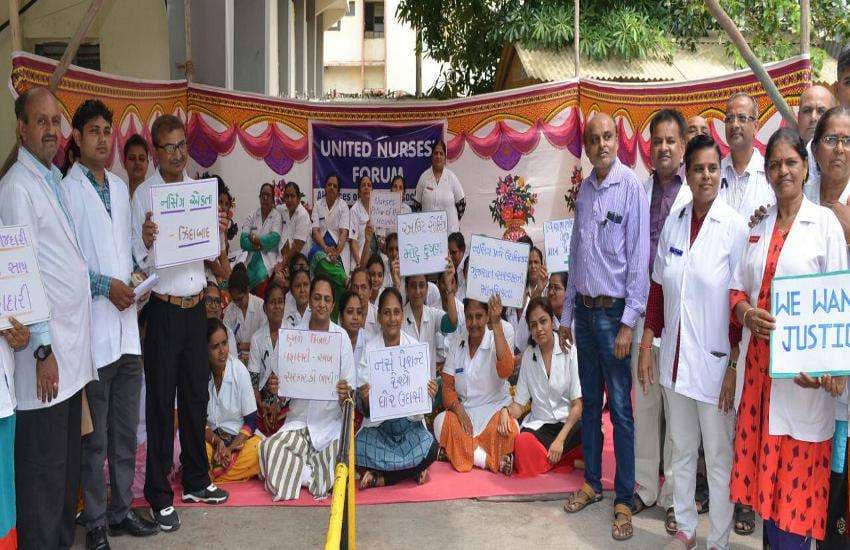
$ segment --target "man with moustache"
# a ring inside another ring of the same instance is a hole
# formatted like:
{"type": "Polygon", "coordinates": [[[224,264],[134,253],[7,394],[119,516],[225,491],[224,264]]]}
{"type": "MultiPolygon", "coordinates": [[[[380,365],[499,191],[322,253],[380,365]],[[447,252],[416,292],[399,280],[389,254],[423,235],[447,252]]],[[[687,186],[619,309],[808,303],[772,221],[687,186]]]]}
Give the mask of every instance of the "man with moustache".
{"type": "Polygon", "coordinates": [[[135,475],[139,405],[142,380],[141,354],[135,294],[128,285],[133,270],[129,190],[124,182],[105,168],[112,146],[112,113],[100,100],[86,100],[76,111],[72,119],[73,137],[80,150],[80,158],[70,169],[62,184],[75,231],[89,270],[94,337],[92,351],[100,379],[89,383],[86,388],[94,430],[83,439],[82,464],[82,483],[84,507],[80,520],[87,529],[87,549],[92,550],[108,550],[107,518],[110,534],[152,535],[158,531],[157,526],[137,516],[130,508],[133,497],[131,488],[135,475]],[[107,493],[103,470],[108,455],[110,472],[110,497],[107,509],[107,493]]]}
{"type": "Polygon", "coordinates": [[[807,181],[804,190],[808,198],[817,204],[820,200],[810,197],[811,190],[818,186],[820,177],[818,168],[812,150],[812,139],[816,126],[822,115],[836,104],[836,100],[831,91],[823,86],[812,86],[801,94],[797,117],[798,129],[803,140],[807,145],[809,171],[807,181]]]}
{"type": "MultiPolygon", "coordinates": [[[[672,212],[677,213],[691,198],[690,188],[684,183],[682,164],[685,148],[686,123],[681,112],[671,109],[662,109],[650,120],[650,152],[653,172],[644,184],[649,206],[649,259],[648,270],[643,274],[648,282],[652,270],[659,238],[667,216],[672,212]]],[[[665,482],[660,487],[659,466],[661,451],[662,419],[668,419],[668,408],[664,403],[664,395],[657,377],[644,391],[636,390],[634,400],[635,474],[636,487],[634,499],[634,512],[638,513],[650,506],[657,505],[668,511],[667,523],[675,521],[672,510],[672,478],[671,463],[672,443],[668,434],[664,439],[663,467],[665,482]]],[[[638,388],[638,365],[639,345],[643,334],[644,320],[642,316],[637,320],[631,354],[633,382],[638,388]]],[[[653,344],[653,358],[657,365],[659,348],[653,344]]]]}
{"type": "Polygon", "coordinates": [[[15,353],[17,412],[15,451],[18,543],[24,549],[70,548],[74,541],[74,524],[80,475],[82,390],[84,386],[98,376],[91,354],[91,301],[88,269],[77,240],[61,188],[61,172],[51,163],[57,151],[62,117],[59,103],[50,91],[42,87],[35,87],[21,94],[15,101],[19,145],[17,161],[0,182],[0,217],[6,225],[25,225],[29,227],[47,298],[52,314],[50,321],[32,325],[29,346],[15,353]]]}
{"type": "Polygon", "coordinates": [[[710,130],[708,120],[698,114],[687,119],[685,137],[685,145],[695,136],[700,134],[710,136],[710,130]]]}
{"type": "Polygon", "coordinates": [[[759,206],[775,204],[775,194],[766,179],[764,158],[754,146],[754,141],[758,126],[758,105],[752,97],[742,91],[732,94],[727,102],[725,120],[725,134],[730,153],[721,161],[721,181],[718,197],[747,219],[759,206]]]}
{"type": "MultiPolygon", "coordinates": [[[[132,201],[133,254],[141,269],[158,276],[146,309],[147,325],[143,346],[146,394],[147,459],[144,495],[150,504],[153,517],[162,531],[173,532],[180,528],[180,522],[173,504],[174,494],[167,478],[173,463],[174,405],[176,391],[181,449],[183,501],[216,504],[225,502],[229,494],[211,483],[204,439],[208,396],[209,367],[206,333],[206,314],[203,297],[206,280],[203,261],[199,260],[182,265],[157,269],[151,251],[157,232],[156,224],[152,221],[151,186],[191,180],[184,171],[188,159],[185,127],[180,119],[172,115],[162,115],[154,123],[151,131],[159,169],[137,189],[132,201]]],[[[219,217],[220,230],[224,232],[230,220],[221,211],[219,217]]]]}
{"type": "Polygon", "coordinates": [[[575,318],[575,342],[578,347],[579,374],[583,393],[582,442],[585,464],[585,482],[582,488],[568,497],[564,510],[573,514],[602,499],[601,458],[603,439],[601,424],[603,388],[606,388],[613,426],[616,463],[614,519],[612,525],[612,537],[617,540],[627,540],[634,534],[631,520],[634,489],[634,427],[631,400],[632,376],[630,366],[630,354],[635,324],[644,313],[649,287],[649,205],[643,187],[634,172],[617,159],[618,139],[615,122],[608,114],[598,113],[587,123],[583,137],[584,148],[594,169],[582,184],[576,201],[575,228],[570,245],[571,266],[559,333],[563,348],[573,342],[573,322],[575,318]]]}

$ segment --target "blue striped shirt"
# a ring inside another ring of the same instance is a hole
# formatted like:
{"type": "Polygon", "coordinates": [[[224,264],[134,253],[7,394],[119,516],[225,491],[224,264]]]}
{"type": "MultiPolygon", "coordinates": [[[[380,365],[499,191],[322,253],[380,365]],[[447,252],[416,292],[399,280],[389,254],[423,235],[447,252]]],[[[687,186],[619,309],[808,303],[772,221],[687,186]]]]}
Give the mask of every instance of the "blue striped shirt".
{"type": "Polygon", "coordinates": [[[609,172],[602,182],[598,182],[595,168],[582,183],[577,197],[574,227],[570,245],[570,270],[561,320],[561,326],[571,326],[576,293],[592,297],[605,296],[625,299],[625,308],[620,322],[632,328],[645,310],[649,286],[648,272],[650,243],[649,236],[649,206],[642,184],[632,170],[616,159],[609,172]]]}

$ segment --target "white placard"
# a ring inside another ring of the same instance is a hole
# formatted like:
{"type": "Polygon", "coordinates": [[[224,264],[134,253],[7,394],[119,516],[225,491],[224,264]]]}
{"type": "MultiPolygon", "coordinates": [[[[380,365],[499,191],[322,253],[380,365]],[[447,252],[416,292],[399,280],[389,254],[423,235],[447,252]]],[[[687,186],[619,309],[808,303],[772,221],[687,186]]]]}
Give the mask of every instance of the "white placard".
{"type": "Polygon", "coordinates": [[[7,329],[12,326],[8,319],[11,316],[21,323],[27,325],[51,319],[51,311],[46,295],[28,226],[0,226],[0,329],[7,329]]]}
{"type": "Polygon", "coordinates": [[[370,221],[375,230],[378,235],[383,236],[396,229],[397,217],[401,208],[402,200],[401,192],[395,192],[387,190],[372,190],[371,194],[369,212],[370,221]]]}
{"type": "Polygon", "coordinates": [[[279,396],[284,397],[330,401],[337,400],[336,386],[340,378],[341,344],[341,334],[334,332],[321,332],[292,329],[280,329],[278,340],[278,362],[279,396]]]}
{"type": "Polygon", "coordinates": [[[448,232],[447,215],[445,211],[404,214],[398,216],[398,242],[400,275],[404,276],[436,273],[443,272],[446,267],[448,252],[448,232]]]}
{"type": "Polygon", "coordinates": [[[427,343],[368,350],[367,354],[369,368],[370,383],[369,398],[370,420],[379,421],[401,418],[421,414],[429,414],[432,410],[432,401],[428,393],[428,385],[430,374],[430,359],[427,343]]]}
{"type": "Polygon", "coordinates": [[[220,244],[218,214],[218,186],[216,178],[196,181],[155,185],[150,188],[153,214],[152,218],[159,228],[154,244],[155,267],[159,268],[168,267],[211,258],[218,256],[220,252],[220,244]]]}
{"type": "Polygon", "coordinates": [[[519,308],[523,306],[530,249],[529,244],[497,239],[480,235],[475,235],[471,237],[466,296],[485,303],[492,296],[498,294],[501,299],[503,306],[519,308]]]}
{"type": "Polygon", "coordinates": [[[773,278],[771,290],[771,312],[776,320],[776,329],[772,332],[770,342],[770,376],[774,378],[790,378],[802,373],[817,376],[828,374],[836,376],[850,375],[850,271],[814,275],[773,278]]]}
{"type": "Polygon", "coordinates": [[[558,220],[544,222],[544,233],[545,261],[546,267],[549,273],[565,272],[569,271],[570,240],[572,235],[574,219],[570,218],[558,220]]]}

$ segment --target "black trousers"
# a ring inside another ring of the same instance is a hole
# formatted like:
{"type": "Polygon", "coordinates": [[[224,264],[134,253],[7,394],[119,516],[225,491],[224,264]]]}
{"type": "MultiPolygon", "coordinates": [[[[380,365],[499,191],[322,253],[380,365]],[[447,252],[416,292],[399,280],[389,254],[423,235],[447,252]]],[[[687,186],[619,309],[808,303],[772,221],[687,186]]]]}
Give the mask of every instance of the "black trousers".
{"type": "MultiPolygon", "coordinates": [[[[563,422],[543,424],[539,429],[535,430],[527,428],[522,428],[521,432],[531,432],[547,450],[557,437],[563,427],[563,422]]],[[[581,445],[581,421],[579,420],[568,433],[564,446],[563,454],[581,445]]]]}
{"type": "Polygon", "coordinates": [[[174,403],[176,394],[179,425],[183,489],[187,492],[201,490],[210,484],[208,460],[206,454],[204,437],[208,396],[209,367],[206,337],[206,317],[203,300],[193,308],[184,309],[152,296],[147,306],[147,325],[143,348],[146,391],[147,456],[144,494],[153,509],[157,511],[172,505],[174,495],[167,477],[173,465],[174,417],[174,403]]]}
{"type": "Polygon", "coordinates": [[[75,518],[80,475],[81,445],[81,390],[68,399],[44,409],[17,411],[15,450],[15,471],[18,543],[21,550],[46,550],[70,548],[74,541],[75,518]]]}

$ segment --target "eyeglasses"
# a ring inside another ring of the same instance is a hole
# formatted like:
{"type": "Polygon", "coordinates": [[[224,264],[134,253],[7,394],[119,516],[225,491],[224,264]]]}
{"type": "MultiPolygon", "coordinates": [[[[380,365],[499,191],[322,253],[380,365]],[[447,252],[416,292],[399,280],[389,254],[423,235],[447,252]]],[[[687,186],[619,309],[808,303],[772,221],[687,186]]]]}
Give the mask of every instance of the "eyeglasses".
{"type": "Polygon", "coordinates": [[[754,122],[757,118],[754,116],[741,113],[736,115],[734,114],[728,115],[724,118],[725,124],[730,124],[736,121],[741,124],[745,124],[749,122],[754,122]]]}
{"type": "Polygon", "coordinates": [[[171,155],[175,154],[178,150],[185,153],[187,148],[187,144],[185,140],[183,140],[175,144],[171,143],[162,145],[161,146],[157,145],[157,148],[164,149],[167,153],[171,155]]]}
{"type": "Polygon", "coordinates": [[[845,149],[850,150],[850,136],[827,135],[822,138],[821,142],[829,148],[834,149],[836,148],[839,142],[842,144],[845,149]]]}

